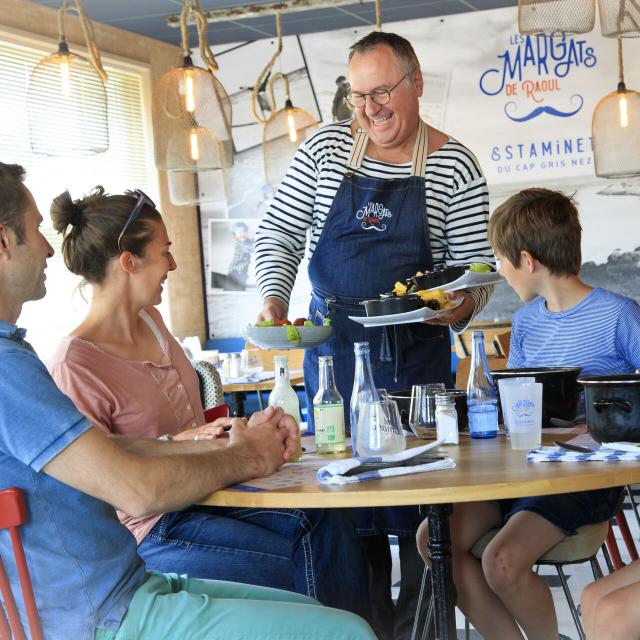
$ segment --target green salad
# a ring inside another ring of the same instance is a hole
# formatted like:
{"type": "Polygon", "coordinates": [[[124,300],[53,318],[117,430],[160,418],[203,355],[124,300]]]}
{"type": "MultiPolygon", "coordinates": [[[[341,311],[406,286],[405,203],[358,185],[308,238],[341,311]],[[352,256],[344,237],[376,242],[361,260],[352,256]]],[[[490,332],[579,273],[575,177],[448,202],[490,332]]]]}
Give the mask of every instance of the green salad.
{"type": "Polygon", "coordinates": [[[471,263],[469,267],[469,272],[483,273],[487,273],[492,272],[491,266],[485,263],[471,263]]]}

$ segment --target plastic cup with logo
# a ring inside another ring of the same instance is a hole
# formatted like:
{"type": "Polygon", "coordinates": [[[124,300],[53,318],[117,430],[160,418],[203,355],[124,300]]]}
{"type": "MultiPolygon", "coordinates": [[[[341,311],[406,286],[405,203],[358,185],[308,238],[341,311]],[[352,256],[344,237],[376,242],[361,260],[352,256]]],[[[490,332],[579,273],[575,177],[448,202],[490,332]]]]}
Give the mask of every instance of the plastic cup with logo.
{"type": "Polygon", "coordinates": [[[503,420],[503,425],[506,437],[509,437],[509,431],[508,418],[506,404],[506,387],[510,385],[535,384],[535,377],[513,377],[515,378],[498,379],[499,395],[501,404],[501,408],[503,420]]]}
{"type": "Polygon", "coordinates": [[[512,448],[518,450],[526,450],[538,448],[541,444],[542,410],[542,383],[534,383],[532,384],[513,384],[505,386],[506,419],[509,426],[510,438],[512,448]]]}

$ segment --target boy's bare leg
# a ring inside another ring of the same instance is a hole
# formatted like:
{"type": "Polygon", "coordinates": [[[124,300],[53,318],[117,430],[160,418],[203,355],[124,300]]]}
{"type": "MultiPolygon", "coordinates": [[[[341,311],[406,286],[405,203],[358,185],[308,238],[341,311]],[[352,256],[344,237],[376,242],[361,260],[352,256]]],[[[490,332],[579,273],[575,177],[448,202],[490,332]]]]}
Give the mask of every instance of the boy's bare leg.
{"type": "MultiPolygon", "coordinates": [[[[636,561],[609,575],[588,585],[582,592],[581,601],[581,610],[584,629],[588,639],[605,638],[612,637],[603,633],[605,621],[611,613],[611,609],[624,599],[632,592],[626,588],[634,587],[635,591],[633,595],[635,603],[631,605],[623,617],[632,614],[637,608],[637,604],[640,600],[640,561],[636,561]],[[601,611],[600,604],[604,601],[609,599],[611,593],[611,599],[601,611]],[[620,589],[620,601],[617,596],[620,589]],[[602,627],[598,632],[597,627],[602,627]]],[[[635,633],[629,633],[628,638],[635,637],[640,637],[640,620],[636,620],[635,633]]]]}
{"type": "Polygon", "coordinates": [[[533,564],[549,549],[566,537],[562,531],[538,514],[528,511],[521,511],[512,516],[488,546],[483,555],[482,564],[487,582],[522,628],[528,640],[547,640],[558,637],[558,625],[551,591],[542,578],[533,571],[533,564]]]}
{"type": "MultiPolygon", "coordinates": [[[[455,503],[450,520],[452,547],[454,580],[458,597],[458,606],[486,640],[522,640],[523,636],[513,618],[486,582],[480,561],[471,554],[471,550],[476,541],[485,533],[491,529],[501,525],[501,517],[497,505],[489,502],[455,503]]],[[[418,548],[424,560],[428,563],[427,556],[428,527],[426,519],[419,528],[417,536],[418,548]]]]}
{"type": "Polygon", "coordinates": [[[588,636],[588,640],[630,640],[640,638],[640,610],[638,606],[640,595],[640,583],[636,582],[630,585],[622,587],[607,595],[598,603],[593,621],[593,632],[588,636]]]}

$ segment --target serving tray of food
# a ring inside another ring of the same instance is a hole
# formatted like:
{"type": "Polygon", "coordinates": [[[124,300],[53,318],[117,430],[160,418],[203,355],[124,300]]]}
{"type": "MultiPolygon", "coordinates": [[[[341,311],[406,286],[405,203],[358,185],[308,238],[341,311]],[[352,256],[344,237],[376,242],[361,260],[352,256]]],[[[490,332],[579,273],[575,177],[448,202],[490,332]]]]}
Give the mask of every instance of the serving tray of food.
{"type": "Polygon", "coordinates": [[[381,315],[357,316],[349,316],[350,319],[366,327],[377,327],[389,325],[394,325],[416,323],[431,319],[437,318],[445,315],[462,303],[463,297],[455,300],[448,300],[449,304],[436,310],[425,306],[408,311],[381,315]]]}
{"type": "Polygon", "coordinates": [[[403,281],[396,281],[392,291],[380,294],[378,298],[368,299],[361,302],[365,309],[366,316],[349,316],[350,319],[366,326],[381,326],[393,324],[407,324],[444,316],[461,303],[463,298],[451,300],[446,293],[476,286],[486,286],[502,280],[489,264],[481,263],[473,263],[469,265],[459,265],[437,268],[431,271],[419,272],[403,281]]]}
{"type": "Polygon", "coordinates": [[[287,321],[276,326],[273,322],[268,321],[245,327],[243,331],[243,336],[256,346],[267,349],[287,349],[314,348],[329,339],[334,328],[327,324],[322,326],[314,325],[308,320],[301,319],[304,323],[293,324],[287,321]]]}

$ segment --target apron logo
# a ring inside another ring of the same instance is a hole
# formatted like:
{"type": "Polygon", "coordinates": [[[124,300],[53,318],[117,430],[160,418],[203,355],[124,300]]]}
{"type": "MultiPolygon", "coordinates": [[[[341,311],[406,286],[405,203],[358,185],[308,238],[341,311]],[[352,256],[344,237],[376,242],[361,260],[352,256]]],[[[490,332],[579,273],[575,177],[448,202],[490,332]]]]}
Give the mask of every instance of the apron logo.
{"type": "Polygon", "coordinates": [[[370,230],[372,229],[381,232],[387,230],[387,225],[382,222],[386,218],[391,218],[393,214],[381,203],[369,202],[356,212],[355,216],[357,220],[361,220],[361,227],[366,230],[370,230]]]}

